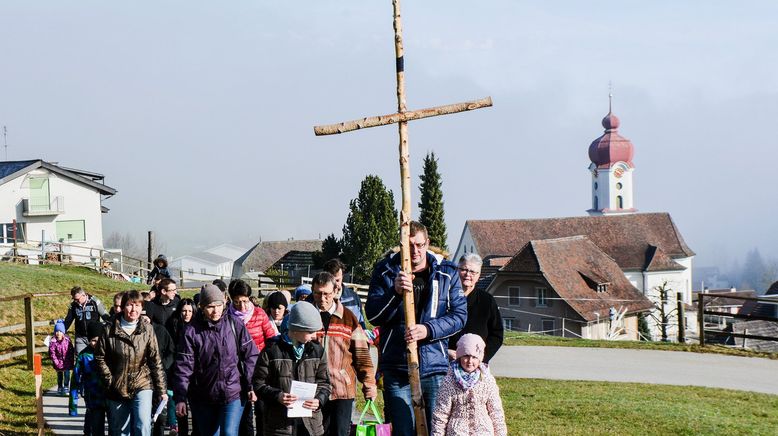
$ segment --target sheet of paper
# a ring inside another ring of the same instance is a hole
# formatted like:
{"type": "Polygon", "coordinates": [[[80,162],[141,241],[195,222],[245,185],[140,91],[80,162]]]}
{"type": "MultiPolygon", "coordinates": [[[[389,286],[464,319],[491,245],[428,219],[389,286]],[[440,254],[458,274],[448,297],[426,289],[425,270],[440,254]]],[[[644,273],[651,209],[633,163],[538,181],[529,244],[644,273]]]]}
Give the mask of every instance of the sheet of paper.
{"type": "Polygon", "coordinates": [[[287,416],[291,418],[294,417],[312,417],[312,410],[304,408],[303,405],[304,401],[314,399],[316,391],[317,385],[313,383],[307,383],[293,380],[291,385],[290,394],[297,396],[298,399],[293,404],[291,408],[287,409],[287,416]]]}

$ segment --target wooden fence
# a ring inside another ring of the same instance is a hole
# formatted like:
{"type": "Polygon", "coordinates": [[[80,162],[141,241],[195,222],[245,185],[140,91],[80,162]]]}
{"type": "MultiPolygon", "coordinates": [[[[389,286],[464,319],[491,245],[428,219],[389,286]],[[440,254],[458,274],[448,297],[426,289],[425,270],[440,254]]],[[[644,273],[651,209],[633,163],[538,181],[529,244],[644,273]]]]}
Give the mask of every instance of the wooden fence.
{"type": "Polygon", "coordinates": [[[27,365],[27,369],[33,369],[33,357],[36,352],[43,352],[47,351],[47,347],[35,347],[35,327],[50,326],[52,321],[35,321],[33,311],[33,299],[37,298],[64,295],[71,295],[68,293],[51,293],[29,294],[6,297],[0,297],[0,303],[5,304],[9,302],[24,300],[24,310],[25,322],[21,324],[7,326],[0,328],[0,334],[10,333],[15,331],[24,330],[25,344],[25,349],[12,351],[4,350],[0,350],[0,361],[6,360],[20,356],[26,355],[27,365]]]}
{"type": "MultiPolygon", "coordinates": [[[[698,307],[699,339],[700,345],[705,345],[708,336],[739,338],[745,340],[750,339],[774,342],[778,342],[778,336],[769,336],[749,334],[747,330],[742,333],[720,329],[713,329],[706,325],[705,319],[706,315],[749,321],[766,321],[778,324],[778,317],[747,313],[733,313],[716,310],[706,310],[706,299],[709,303],[716,299],[721,298],[726,299],[741,300],[745,302],[751,302],[755,305],[768,305],[772,307],[778,306],[778,296],[747,297],[741,296],[735,296],[728,293],[697,293],[698,301],[698,307]]],[[[771,313],[776,314],[775,309],[771,313]]]]}

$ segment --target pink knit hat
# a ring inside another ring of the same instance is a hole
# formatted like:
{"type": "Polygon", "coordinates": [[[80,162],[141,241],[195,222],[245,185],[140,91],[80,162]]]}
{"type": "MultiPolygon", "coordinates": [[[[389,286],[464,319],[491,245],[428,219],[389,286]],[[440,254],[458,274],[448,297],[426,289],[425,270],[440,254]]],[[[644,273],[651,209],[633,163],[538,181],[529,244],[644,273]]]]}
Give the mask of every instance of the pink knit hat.
{"type": "Polygon", "coordinates": [[[469,333],[462,336],[457,343],[456,356],[457,360],[464,356],[468,355],[476,357],[483,361],[485,349],[485,343],[481,337],[475,334],[469,333]]]}

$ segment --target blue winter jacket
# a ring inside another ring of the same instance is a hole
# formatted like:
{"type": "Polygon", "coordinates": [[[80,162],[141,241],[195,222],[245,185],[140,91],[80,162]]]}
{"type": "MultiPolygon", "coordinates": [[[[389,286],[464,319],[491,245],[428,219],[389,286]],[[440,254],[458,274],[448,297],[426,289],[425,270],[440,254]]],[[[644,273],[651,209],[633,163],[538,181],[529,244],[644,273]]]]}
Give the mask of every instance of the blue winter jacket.
{"type": "MultiPolygon", "coordinates": [[[[467,317],[467,303],[463,293],[455,264],[438,257],[428,251],[426,259],[431,270],[429,288],[431,298],[427,302],[422,301],[423,308],[420,319],[416,320],[416,324],[424,324],[429,332],[428,338],[418,343],[421,377],[433,374],[445,374],[450,366],[447,355],[447,339],[461,330],[465,324],[467,317]]],[[[401,270],[399,253],[396,253],[377,263],[373,271],[368,297],[365,307],[366,316],[371,324],[381,327],[379,348],[380,354],[379,370],[391,370],[407,371],[406,342],[404,338],[406,330],[402,297],[394,291],[394,281],[401,270]]]]}

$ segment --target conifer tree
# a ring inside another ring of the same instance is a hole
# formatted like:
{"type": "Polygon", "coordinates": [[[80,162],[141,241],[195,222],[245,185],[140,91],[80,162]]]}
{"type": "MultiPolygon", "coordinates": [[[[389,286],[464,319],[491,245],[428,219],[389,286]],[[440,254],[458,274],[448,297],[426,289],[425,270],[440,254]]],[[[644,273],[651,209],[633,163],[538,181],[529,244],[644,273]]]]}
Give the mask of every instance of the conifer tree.
{"type": "Polygon", "coordinates": [[[420,177],[421,181],[420,189],[421,193],[421,200],[419,204],[420,211],[419,222],[425,225],[427,228],[431,245],[447,250],[447,232],[444,215],[444,206],[441,177],[438,171],[438,160],[433,152],[429,152],[424,159],[423,173],[420,177]]]}
{"type": "Polygon", "coordinates": [[[383,253],[399,243],[399,225],[392,192],[386,189],[380,177],[373,175],[368,175],[362,182],[358,197],[350,201],[349,207],[350,211],[343,229],[342,249],[345,256],[354,269],[356,280],[365,282],[370,276],[374,263],[378,261],[383,253]]]}
{"type": "Polygon", "coordinates": [[[313,258],[314,266],[317,268],[322,268],[324,263],[332,258],[341,257],[342,251],[341,244],[341,240],[337,239],[334,234],[329,234],[322,242],[321,250],[314,253],[313,258]]]}

